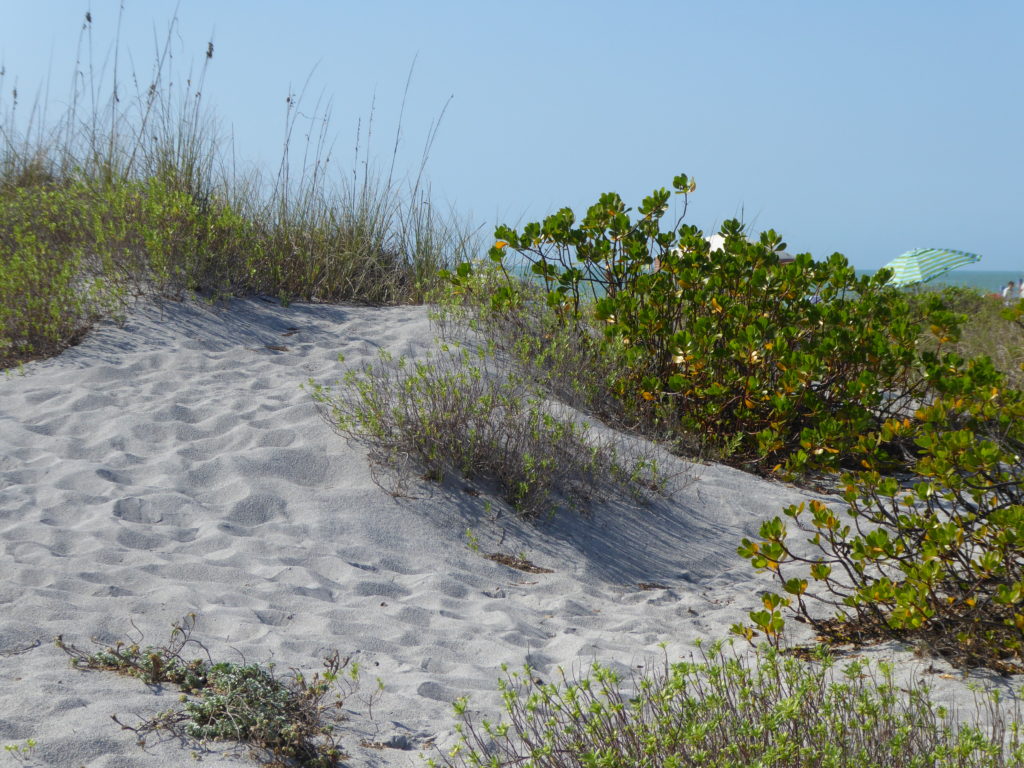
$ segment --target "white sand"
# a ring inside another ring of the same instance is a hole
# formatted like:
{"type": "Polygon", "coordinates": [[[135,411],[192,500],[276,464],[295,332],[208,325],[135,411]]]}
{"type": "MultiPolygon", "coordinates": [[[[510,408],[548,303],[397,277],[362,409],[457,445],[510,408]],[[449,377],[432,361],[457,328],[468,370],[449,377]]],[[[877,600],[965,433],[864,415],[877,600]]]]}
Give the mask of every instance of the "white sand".
{"type": "MultiPolygon", "coordinates": [[[[695,638],[717,638],[758,604],[757,592],[772,585],[734,554],[739,540],[804,493],[720,466],[694,467],[669,499],[645,508],[623,502],[602,505],[587,520],[567,514],[534,527],[517,521],[499,501],[451,487],[411,485],[409,498],[392,498],[373,482],[363,451],[331,432],[300,385],[310,378],[333,382],[344,366],[375,358],[381,348],[403,355],[421,355],[434,341],[425,309],[293,305],[254,300],[234,301],[227,312],[192,303],[140,306],[122,328],[104,323],[80,346],[0,380],[0,744],[39,742],[30,764],[98,768],[195,765],[187,745],[153,738],[144,750],[109,718],[115,712],[128,723],[176,704],[176,689],[152,690],[136,679],[71,669],[53,636],[91,650],[91,638],[110,644],[138,628],[147,643],[163,643],[174,620],[196,611],[196,634],[217,660],[267,662],[312,673],[332,648],[351,655],[363,668],[363,697],[382,679],[387,689],[370,716],[359,694],[348,701],[342,742],[354,765],[416,766],[425,743],[452,743],[451,700],[468,694],[475,710],[497,715],[499,666],[529,663],[550,680],[559,666],[578,671],[596,660],[636,669],[667,653],[672,660],[687,655],[695,638]],[[553,574],[527,574],[490,561],[482,554],[520,552],[553,574]],[[393,743],[396,748],[364,749],[361,740],[393,743]],[[479,538],[479,553],[467,547],[467,527],[479,538]],[[665,589],[641,590],[643,582],[664,585],[665,589]]],[[[973,707],[965,682],[932,676],[940,698],[973,707]]],[[[207,766],[245,764],[235,755],[206,754],[207,766]]]]}

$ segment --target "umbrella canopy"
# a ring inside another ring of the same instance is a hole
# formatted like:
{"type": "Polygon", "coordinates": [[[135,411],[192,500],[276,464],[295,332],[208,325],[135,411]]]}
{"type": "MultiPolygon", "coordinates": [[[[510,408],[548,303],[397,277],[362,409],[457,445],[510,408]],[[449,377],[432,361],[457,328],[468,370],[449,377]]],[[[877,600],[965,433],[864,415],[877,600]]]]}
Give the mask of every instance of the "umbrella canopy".
{"type": "Polygon", "coordinates": [[[885,268],[894,270],[894,275],[889,284],[898,287],[931,280],[949,271],[968,264],[980,261],[981,255],[961,251],[946,249],[930,249],[926,248],[908,251],[886,264],[885,268]]]}

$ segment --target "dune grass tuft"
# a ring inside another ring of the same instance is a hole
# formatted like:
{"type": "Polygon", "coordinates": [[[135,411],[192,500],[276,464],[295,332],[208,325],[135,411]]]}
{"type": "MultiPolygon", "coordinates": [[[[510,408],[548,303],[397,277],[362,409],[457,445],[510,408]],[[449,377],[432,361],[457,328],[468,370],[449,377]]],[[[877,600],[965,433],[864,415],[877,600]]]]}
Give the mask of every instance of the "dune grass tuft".
{"type": "Polygon", "coordinates": [[[213,59],[213,44],[207,45],[200,69],[180,78],[174,69],[177,18],[171,20],[150,77],[119,72],[120,41],[115,41],[113,71],[104,78],[92,65],[92,19],[87,13],[79,42],[79,55],[64,112],[52,121],[38,99],[26,115],[16,87],[9,88],[0,72],[0,368],[51,355],[78,341],[97,319],[122,313],[132,298],[141,294],[179,297],[191,291],[216,298],[260,292],[289,300],[406,303],[422,302],[437,282],[437,270],[469,256],[473,233],[455,214],[435,205],[423,174],[437,125],[430,132],[417,176],[411,180],[396,178],[393,168],[378,175],[368,157],[355,159],[363,174],[332,173],[329,107],[303,108],[303,94],[288,94],[281,162],[275,174],[236,169],[214,112],[202,101],[206,72],[213,59]]]}
{"type": "Polygon", "coordinates": [[[662,491],[667,480],[656,449],[610,435],[601,435],[498,357],[495,348],[485,344],[475,348],[446,343],[428,360],[412,361],[383,354],[378,362],[349,372],[333,387],[310,381],[309,386],[327,421],[342,434],[368,446],[371,462],[396,470],[399,482],[412,470],[439,482],[452,475],[495,485],[512,506],[529,518],[564,507],[585,513],[592,502],[617,494],[639,497],[662,491]]]}

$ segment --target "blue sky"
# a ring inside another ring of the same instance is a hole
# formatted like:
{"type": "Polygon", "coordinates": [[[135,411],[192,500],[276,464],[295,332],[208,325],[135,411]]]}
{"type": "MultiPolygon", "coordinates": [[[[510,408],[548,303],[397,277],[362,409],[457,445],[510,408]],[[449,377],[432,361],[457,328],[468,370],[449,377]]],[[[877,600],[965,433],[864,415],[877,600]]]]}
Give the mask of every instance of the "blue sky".
{"type": "MultiPolygon", "coordinates": [[[[398,166],[414,174],[431,127],[445,111],[426,169],[435,196],[489,232],[496,223],[525,223],[568,204],[581,214],[602,192],[617,191],[631,204],[683,171],[698,181],[686,220],[710,232],[724,219],[741,216],[757,230],[771,227],[784,234],[791,252],[844,253],[857,267],[874,268],[912,247],[949,247],[983,253],[982,269],[1024,270],[1020,225],[1024,203],[1024,4],[1018,0],[809,2],[621,2],[348,1],[126,0],[120,34],[122,79],[134,69],[144,81],[152,67],[155,46],[177,9],[176,69],[199,66],[210,39],[216,48],[203,91],[243,162],[275,166],[280,157],[287,95],[303,89],[308,110],[320,96],[333,104],[334,164],[351,173],[357,130],[375,109],[371,153],[378,163],[390,163],[406,78],[415,59],[402,125],[398,166]]],[[[86,9],[93,17],[93,59],[98,70],[112,49],[118,22],[118,2],[109,0],[6,2],[0,36],[6,90],[17,84],[23,103],[46,87],[58,111],[73,73],[76,42],[86,9]]]]}

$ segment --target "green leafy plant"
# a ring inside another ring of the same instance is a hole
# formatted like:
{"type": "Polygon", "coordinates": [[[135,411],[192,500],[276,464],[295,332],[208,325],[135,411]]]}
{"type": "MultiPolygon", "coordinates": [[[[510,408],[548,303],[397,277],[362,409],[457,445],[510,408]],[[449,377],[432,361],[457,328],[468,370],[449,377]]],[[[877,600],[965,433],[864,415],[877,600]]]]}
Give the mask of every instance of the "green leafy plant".
{"type": "MultiPolygon", "coordinates": [[[[662,232],[660,222],[669,207],[670,192],[661,188],[643,201],[634,220],[619,195],[605,193],[580,222],[568,207],[521,230],[498,226],[490,258],[510,270],[513,253],[530,264],[530,271],[544,287],[547,303],[568,327],[592,317],[604,327],[605,351],[624,362],[612,386],[617,397],[635,410],[647,402],[658,406],[654,413],[677,433],[694,434],[736,464],[761,471],[784,469],[789,473],[865,463],[883,466],[902,459],[902,445],[865,445],[859,437],[907,409],[928,390],[916,344],[922,328],[909,320],[906,299],[886,285],[889,272],[859,278],[839,253],[820,263],[803,253],[790,262],[781,261],[782,238],[770,229],[751,243],[739,221],[728,221],[722,226],[723,248],[713,252],[699,229],[679,223],[662,232]]],[[[957,337],[960,317],[935,302],[924,307],[923,317],[943,344],[957,337]]],[[[492,294],[490,305],[495,312],[521,306],[524,292],[511,279],[492,294]]],[[[473,268],[466,264],[448,278],[459,291],[473,278],[473,268]]],[[[696,187],[685,174],[674,179],[674,190],[685,197],[696,187]]],[[[947,361],[942,347],[926,353],[928,360],[947,361]]]]}
{"type": "Polygon", "coordinates": [[[310,391],[328,422],[342,434],[368,446],[373,463],[402,470],[411,456],[412,466],[437,482],[452,474],[496,484],[508,502],[529,517],[564,506],[584,512],[590,501],[608,493],[646,494],[659,491],[665,483],[655,448],[640,448],[626,440],[599,437],[586,423],[572,418],[528,381],[501,363],[486,345],[474,351],[464,346],[444,345],[427,361],[413,361],[382,354],[379,363],[348,372],[334,388],[309,381],[310,391]]]}
{"type": "Polygon", "coordinates": [[[167,710],[133,727],[114,717],[115,722],[136,734],[144,745],[146,735],[161,729],[196,742],[211,740],[235,741],[247,745],[262,763],[273,766],[293,765],[314,768],[333,768],[344,757],[335,733],[335,714],[358,682],[358,667],[335,653],[325,658],[323,668],[308,679],[296,670],[289,678],[277,678],[272,669],[255,664],[215,663],[208,657],[188,660],[181,653],[190,644],[206,650],[192,635],[196,619],[193,613],[174,626],[169,643],[161,647],[142,647],[137,643],[121,642],[91,655],[57,638],[56,645],[70,655],[75,668],[108,670],[139,678],[149,685],[176,684],[182,691],[182,710],[167,710]]]}
{"type": "Polygon", "coordinates": [[[661,671],[628,681],[596,662],[586,678],[543,683],[530,667],[511,674],[499,684],[505,704],[505,715],[499,723],[472,717],[466,698],[454,703],[459,742],[430,761],[430,766],[529,766],[533,768],[619,768],[646,767],[759,768],[932,768],[1021,766],[1024,760],[1018,723],[997,706],[989,708],[994,715],[987,728],[957,723],[948,711],[930,702],[927,685],[915,681],[907,689],[894,682],[892,665],[854,662],[839,670],[827,655],[810,664],[766,649],[752,658],[728,652],[716,643],[693,660],[665,665],[661,671]]]}
{"type": "Polygon", "coordinates": [[[27,738],[23,744],[13,743],[4,745],[5,752],[9,755],[20,761],[26,761],[30,760],[33,753],[39,742],[32,738],[27,738]]]}
{"type": "MultiPolygon", "coordinates": [[[[1024,672],[1024,426],[1024,393],[1002,387],[986,359],[940,385],[951,392],[918,411],[915,424],[891,422],[882,429],[913,435],[919,453],[907,478],[885,477],[874,471],[845,476],[845,511],[816,500],[787,508],[784,514],[811,536],[806,547],[789,543],[787,525],[779,516],[762,524],[759,541],[743,540],[738,553],[757,568],[773,573],[783,588],[783,594],[766,594],[763,610],[751,613],[752,627],[733,627],[748,638],[760,631],[777,643],[786,610],[811,623],[827,640],[860,641],[891,637],[909,640],[959,666],[987,666],[1006,672],[1024,672]],[[830,613],[821,616],[810,607],[822,603],[830,613]]],[[[885,439],[884,433],[867,439],[885,439]]]]}
{"type": "Polygon", "coordinates": [[[584,312],[572,323],[559,311],[546,303],[545,294],[537,285],[526,280],[513,278],[496,264],[478,261],[460,275],[444,273],[450,287],[448,295],[442,294],[432,317],[443,338],[470,339],[491,345],[499,354],[515,361],[517,371],[554,399],[615,429],[655,441],[671,452],[689,455],[699,455],[700,448],[695,441],[664,427],[656,404],[643,400],[634,402],[617,397],[614,386],[627,363],[620,347],[605,343],[602,327],[584,312]],[[515,286],[515,303],[495,306],[490,299],[510,286],[515,286]]]}

